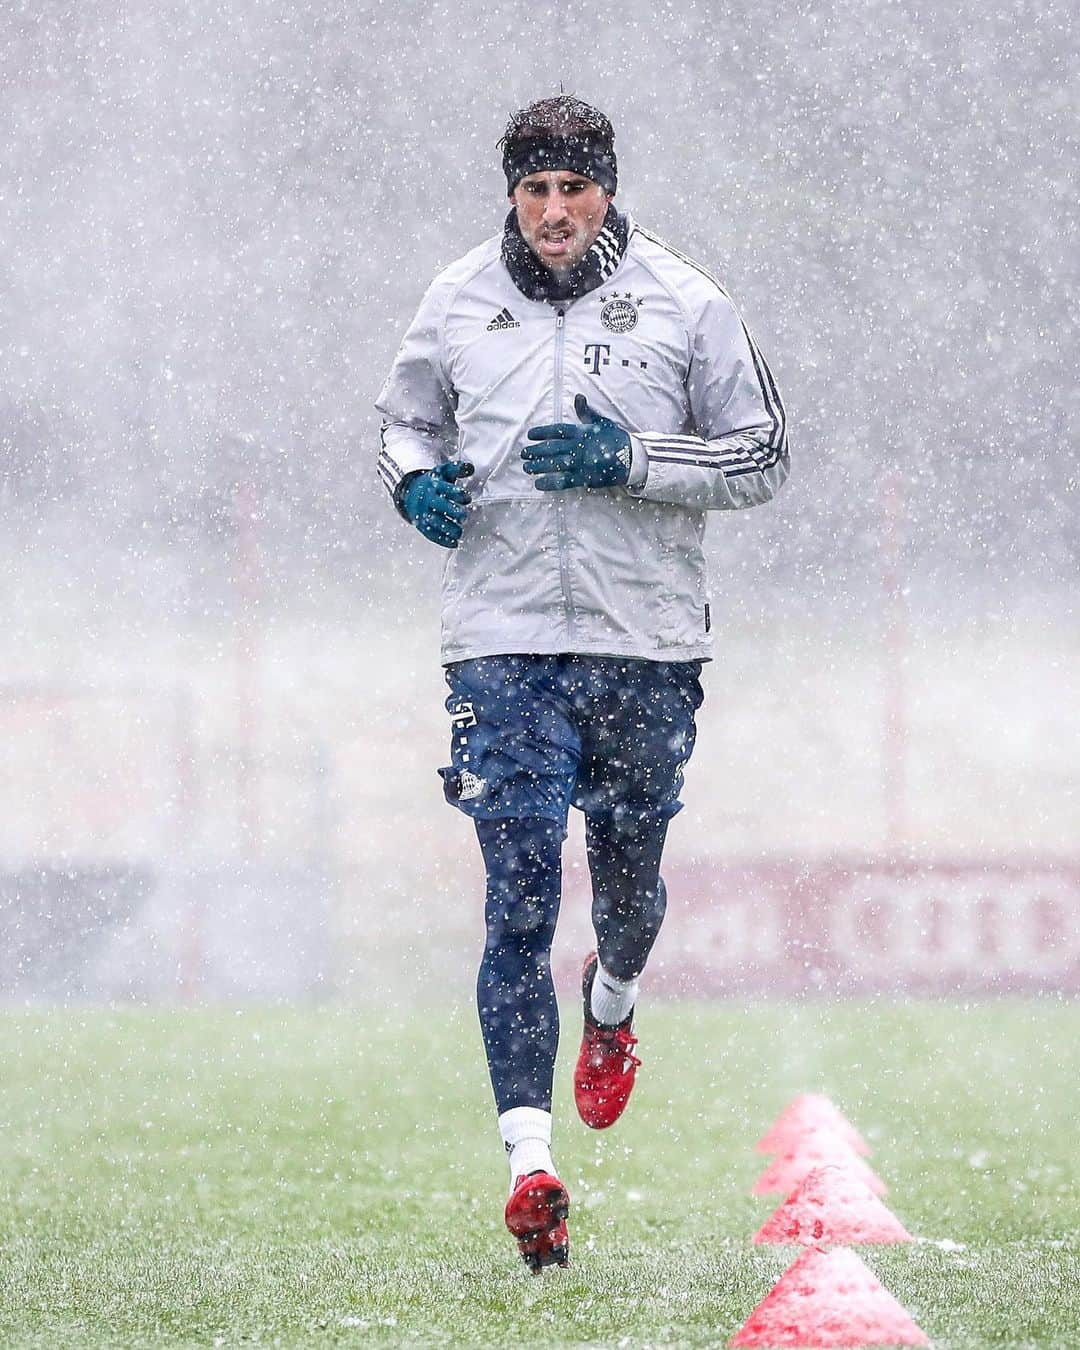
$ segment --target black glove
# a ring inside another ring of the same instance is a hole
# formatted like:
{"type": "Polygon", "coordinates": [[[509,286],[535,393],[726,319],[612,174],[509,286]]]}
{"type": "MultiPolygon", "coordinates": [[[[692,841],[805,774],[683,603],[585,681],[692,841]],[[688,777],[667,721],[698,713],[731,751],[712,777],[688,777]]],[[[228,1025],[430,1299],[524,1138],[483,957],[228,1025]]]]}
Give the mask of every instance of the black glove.
{"type": "Polygon", "coordinates": [[[591,409],[585,395],[575,396],[575,411],[581,424],[563,423],[534,427],[527,432],[528,439],[539,444],[526,446],[521,452],[525,472],[535,477],[537,489],[545,491],[582,487],[597,488],[625,485],[629,479],[632,457],[631,437],[621,426],[591,409]]]}
{"type": "Polygon", "coordinates": [[[466,509],[472,498],[464,488],[457,486],[457,480],[473,474],[473,466],[461,461],[448,461],[428,471],[416,471],[406,476],[399,491],[399,504],[406,517],[426,538],[443,547],[456,549],[462,534],[462,524],[466,518],[466,509]]]}

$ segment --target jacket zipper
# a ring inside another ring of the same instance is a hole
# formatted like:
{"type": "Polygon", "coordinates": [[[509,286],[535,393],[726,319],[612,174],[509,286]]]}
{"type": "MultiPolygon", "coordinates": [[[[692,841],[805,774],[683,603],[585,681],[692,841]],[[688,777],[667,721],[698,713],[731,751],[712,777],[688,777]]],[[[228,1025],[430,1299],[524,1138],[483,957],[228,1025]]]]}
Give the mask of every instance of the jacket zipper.
{"type": "Polygon", "coordinates": [[[564,331],[565,309],[557,309],[556,314],[556,337],[554,375],[554,418],[557,423],[562,417],[562,377],[564,342],[564,331]]]}
{"type": "MultiPolygon", "coordinates": [[[[572,638],[575,626],[575,610],[571,585],[564,494],[558,491],[554,496],[561,589],[563,597],[568,636],[572,638]]],[[[565,335],[565,310],[560,308],[556,311],[554,371],[554,420],[559,423],[563,416],[563,392],[562,388],[565,335]]]]}

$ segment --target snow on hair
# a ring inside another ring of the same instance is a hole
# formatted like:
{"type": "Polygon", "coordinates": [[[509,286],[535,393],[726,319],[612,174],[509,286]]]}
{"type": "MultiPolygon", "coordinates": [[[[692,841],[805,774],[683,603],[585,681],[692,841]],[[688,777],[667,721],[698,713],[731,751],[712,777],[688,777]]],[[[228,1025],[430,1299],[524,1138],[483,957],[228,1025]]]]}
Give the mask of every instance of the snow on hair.
{"type": "Polygon", "coordinates": [[[524,139],[539,137],[565,137],[586,136],[608,149],[613,148],[614,134],[611,122],[603,113],[571,95],[560,95],[538,101],[512,114],[497,148],[505,149],[524,139]]]}

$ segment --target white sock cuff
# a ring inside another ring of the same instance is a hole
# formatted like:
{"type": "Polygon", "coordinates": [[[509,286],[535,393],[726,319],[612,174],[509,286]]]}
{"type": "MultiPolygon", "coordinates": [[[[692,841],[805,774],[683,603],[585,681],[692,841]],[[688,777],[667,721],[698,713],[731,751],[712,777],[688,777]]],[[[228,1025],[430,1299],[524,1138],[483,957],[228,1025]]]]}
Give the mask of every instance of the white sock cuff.
{"type": "Polygon", "coordinates": [[[499,1131],[504,1144],[509,1150],[526,1139],[538,1140],[550,1147],[552,1136],[552,1112],[530,1107],[516,1107],[501,1113],[498,1118],[499,1131]]]}
{"type": "Polygon", "coordinates": [[[640,976],[629,979],[619,979],[605,970],[598,960],[596,975],[593,982],[602,978],[604,984],[614,993],[622,994],[637,990],[640,976]]]}
{"type": "Polygon", "coordinates": [[[598,1023],[605,1026],[619,1025],[629,1015],[635,1004],[638,992],[638,978],[623,980],[610,975],[598,964],[593,982],[590,1000],[591,1013],[598,1023]]]}

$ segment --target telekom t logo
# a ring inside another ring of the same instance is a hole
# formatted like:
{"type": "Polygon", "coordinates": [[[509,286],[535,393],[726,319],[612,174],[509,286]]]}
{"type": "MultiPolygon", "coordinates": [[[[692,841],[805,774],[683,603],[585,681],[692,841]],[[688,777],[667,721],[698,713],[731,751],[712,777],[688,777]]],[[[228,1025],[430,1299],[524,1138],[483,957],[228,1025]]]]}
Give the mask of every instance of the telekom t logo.
{"type": "Polygon", "coordinates": [[[599,375],[601,366],[610,365],[610,344],[592,343],[586,343],[584,350],[584,362],[587,372],[593,375],[599,375]]]}

